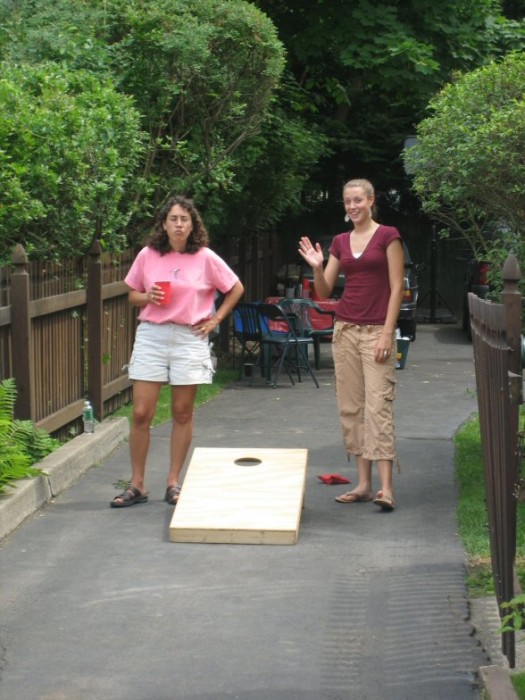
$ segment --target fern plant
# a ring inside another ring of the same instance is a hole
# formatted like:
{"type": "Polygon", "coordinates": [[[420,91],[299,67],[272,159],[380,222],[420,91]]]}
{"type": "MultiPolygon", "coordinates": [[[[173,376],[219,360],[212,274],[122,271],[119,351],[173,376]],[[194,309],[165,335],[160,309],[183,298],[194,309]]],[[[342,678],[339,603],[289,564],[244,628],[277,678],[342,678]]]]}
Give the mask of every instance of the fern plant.
{"type": "Polygon", "coordinates": [[[0,493],[4,492],[7,485],[15,486],[14,481],[25,478],[39,476],[45,474],[42,470],[32,466],[59,446],[60,442],[51,437],[47,432],[34,426],[31,421],[14,419],[14,409],[17,393],[15,379],[9,378],[0,382],[0,493]]]}

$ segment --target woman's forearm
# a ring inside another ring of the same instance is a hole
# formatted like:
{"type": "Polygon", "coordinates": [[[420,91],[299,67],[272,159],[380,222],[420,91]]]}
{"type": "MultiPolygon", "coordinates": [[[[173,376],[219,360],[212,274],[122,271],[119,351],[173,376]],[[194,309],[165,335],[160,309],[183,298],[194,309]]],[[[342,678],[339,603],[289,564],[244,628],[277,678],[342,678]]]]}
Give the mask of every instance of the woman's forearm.
{"type": "Polygon", "coordinates": [[[128,301],[132,306],[143,307],[149,302],[149,297],[148,292],[140,292],[136,290],[130,290],[128,294],[128,301]]]}
{"type": "Polygon", "coordinates": [[[244,293],[244,288],[241,282],[239,280],[230,291],[225,295],[222,303],[216,312],[215,317],[218,324],[219,324],[229,315],[244,293]]]}
{"type": "Polygon", "coordinates": [[[316,295],[322,300],[329,298],[332,292],[333,286],[330,286],[326,279],[323,268],[313,269],[314,280],[314,284],[316,295]]]}

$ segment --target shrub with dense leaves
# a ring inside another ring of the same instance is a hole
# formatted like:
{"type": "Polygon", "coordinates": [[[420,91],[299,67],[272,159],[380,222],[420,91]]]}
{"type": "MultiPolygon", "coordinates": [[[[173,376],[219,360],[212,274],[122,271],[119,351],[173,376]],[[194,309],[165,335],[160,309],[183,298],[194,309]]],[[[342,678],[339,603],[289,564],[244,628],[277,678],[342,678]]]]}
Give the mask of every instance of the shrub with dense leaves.
{"type": "Polygon", "coordinates": [[[525,273],[525,189],[523,185],[525,178],[525,56],[522,52],[510,54],[499,62],[493,62],[470,73],[459,75],[430,102],[431,115],[417,126],[417,144],[405,153],[408,169],[414,172],[414,188],[421,200],[425,212],[441,223],[445,234],[458,233],[466,238],[477,257],[492,262],[492,272],[499,271],[510,249],[517,255],[521,269],[525,273]]]}
{"type": "Polygon", "coordinates": [[[138,113],[130,98],[118,93],[110,83],[84,71],[72,71],[55,64],[15,66],[3,63],[0,81],[0,251],[0,260],[7,260],[14,245],[21,242],[30,257],[47,258],[87,252],[93,239],[98,236],[109,249],[120,248],[125,240],[125,226],[131,213],[138,164],[144,148],[138,113]]]}
{"type": "Polygon", "coordinates": [[[29,62],[47,60],[106,77],[110,75],[118,91],[133,97],[141,115],[141,126],[148,135],[147,149],[140,166],[145,188],[141,204],[141,214],[127,232],[140,238],[150,210],[174,190],[192,195],[206,211],[207,221],[220,216],[225,196],[236,187],[237,173],[243,162],[235,157],[242,144],[259,132],[271,106],[271,99],[284,67],[284,51],[271,20],[251,4],[242,0],[202,0],[192,3],[185,0],[153,0],[146,2],[114,0],[55,0],[51,3],[38,0],[18,3],[17,11],[9,21],[10,44],[6,45],[4,55],[11,60],[29,62]],[[216,205],[217,213],[210,211],[216,205]]]}

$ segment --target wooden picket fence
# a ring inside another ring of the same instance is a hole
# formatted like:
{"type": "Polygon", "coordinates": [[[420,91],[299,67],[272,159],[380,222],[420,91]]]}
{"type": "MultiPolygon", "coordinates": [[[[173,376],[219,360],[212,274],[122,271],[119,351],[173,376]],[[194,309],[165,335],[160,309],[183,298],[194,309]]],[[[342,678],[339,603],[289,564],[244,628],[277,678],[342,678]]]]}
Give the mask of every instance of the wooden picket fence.
{"type": "MultiPolygon", "coordinates": [[[[22,245],[17,246],[13,254],[12,267],[0,269],[0,380],[13,376],[17,386],[16,418],[29,420],[61,439],[81,430],[81,416],[84,399],[89,398],[93,405],[96,419],[100,421],[131,399],[131,385],[127,373],[136,327],[136,310],[129,305],[124,279],[136,252],[131,250],[119,255],[102,254],[99,243],[95,240],[87,257],[64,260],[59,263],[30,263],[22,245]]],[[[280,263],[277,241],[271,234],[228,245],[229,250],[223,256],[238,273],[245,286],[245,299],[254,300],[271,294],[275,270],[280,263]]],[[[231,335],[228,322],[221,329],[221,347],[227,349],[231,335]]]]}
{"type": "Polygon", "coordinates": [[[100,420],[130,399],[130,382],[127,376],[126,367],[131,351],[136,325],[136,311],[128,304],[126,287],[123,280],[133,258],[133,251],[116,256],[103,255],[97,240],[86,259],[73,259],[57,263],[30,263],[21,244],[14,249],[12,269],[3,270],[0,315],[0,379],[15,378],[18,394],[15,414],[17,418],[31,420],[38,426],[59,437],[78,432],[84,399],[88,396],[94,407],[96,418],[100,420]]]}
{"type": "MultiPolygon", "coordinates": [[[[523,381],[521,320],[522,298],[518,288],[520,270],[515,256],[511,253],[504,264],[502,303],[492,303],[469,293],[469,305],[474,355],[484,470],[492,569],[496,596],[501,616],[507,613],[500,605],[509,601],[519,592],[515,570],[517,501],[522,479],[519,473],[520,449],[519,408],[523,401],[522,387],[523,381]]],[[[515,664],[515,631],[502,632],[502,649],[512,669],[515,664]]]]}

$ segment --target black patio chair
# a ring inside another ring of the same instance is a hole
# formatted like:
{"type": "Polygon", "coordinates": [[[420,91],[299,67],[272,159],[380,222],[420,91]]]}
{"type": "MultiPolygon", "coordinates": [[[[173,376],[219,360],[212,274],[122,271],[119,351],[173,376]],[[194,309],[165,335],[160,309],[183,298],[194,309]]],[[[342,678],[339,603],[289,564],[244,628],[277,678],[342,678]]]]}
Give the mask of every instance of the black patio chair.
{"type": "Polygon", "coordinates": [[[251,377],[255,368],[260,365],[260,345],[263,337],[263,333],[260,326],[260,320],[257,311],[257,303],[240,302],[233,310],[233,331],[234,337],[241,343],[241,353],[239,371],[239,377],[242,377],[243,369],[247,366],[252,365],[250,375],[246,375],[251,377]]]}
{"type": "Polygon", "coordinates": [[[267,380],[276,388],[279,375],[284,367],[293,386],[295,383],[292,374],[295,373],[299,382],[301,381],[301,370],[305,370],[312,378],[318,389],[319,385],[310,364],[308,354],[308,347],[314,344],[314,339],[304,334],[300,318],[287,314],[279,304],[261,303],[257,305],[257,310],[263,335],[261,343],[264,371],[267,380]],[[273,350],[277,350],[277,359],[273,361],[273,350]],[[272,383],[272,374],[275,370],[275,376],[272,383]]]}
{"type": "Polygon", "coordinates": [[[332,337],[335,315],[335,311],[325,310],[320,307],[313,301],[309,299],[283,299],[280,303],[281,306],[287,313],[292,314],[300,319],[304,335],[313,339],[315,369],[320,370],[320,345],[322,338],[332,337]],[[324,316],[331,317],[329,325],[325,328],[319,329],[313,327],[311,315],[312,311],[324,316]]]}

